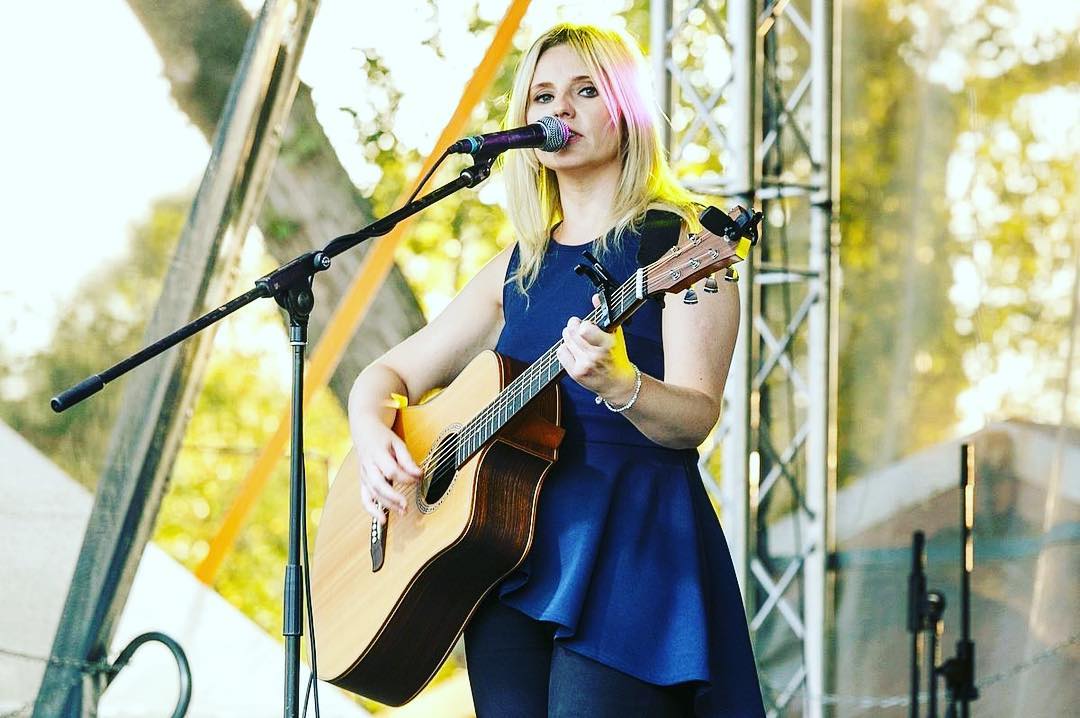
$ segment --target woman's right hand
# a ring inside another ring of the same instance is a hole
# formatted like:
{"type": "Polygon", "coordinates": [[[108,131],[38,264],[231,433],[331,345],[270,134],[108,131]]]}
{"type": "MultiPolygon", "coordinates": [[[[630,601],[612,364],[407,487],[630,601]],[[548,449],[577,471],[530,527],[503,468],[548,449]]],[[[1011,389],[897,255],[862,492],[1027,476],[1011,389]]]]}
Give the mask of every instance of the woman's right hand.
{"type": "Polygon", "coordinates": [[[381,524],[385,523],[386,517],[383,508],[395,509],[401,516],[407,511],[408,501],[404,494],[395,489],[395,485],[406,490],[411,489],[418,481],[422,472],[411,456],[403,440],[381,421],[373,417],[368,420],[353,421],[353,438],[356,457],[359,463],[362,502],[366,511],[381,524]]]}

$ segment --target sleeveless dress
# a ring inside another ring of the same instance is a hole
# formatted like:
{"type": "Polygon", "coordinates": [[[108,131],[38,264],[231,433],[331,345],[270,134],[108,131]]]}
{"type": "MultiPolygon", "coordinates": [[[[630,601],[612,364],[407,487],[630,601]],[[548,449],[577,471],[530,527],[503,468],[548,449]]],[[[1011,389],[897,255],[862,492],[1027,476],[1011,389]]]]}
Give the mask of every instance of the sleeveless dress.
{"type": "MultiPolygon", "coordinates": [[[[706,716],[764,716],[761,696],[743,607],[727,544],[698,472],[696,450],[666,449],[647,438],[623,416],[595,403],[595,396],[564,374],[559,380],[566,433],[557,461],[541,489],[534,543],[523,565],[497,587],[499,600],[537,620],[555,624],[555,640],[568,649],[647,682],[659,685],[695,682],[695,714],[706,716]]],[[[538,278],[524,297],[510,280],[503,289],[505,323],[495,351],[530,364],[557,341],[570,316],[583,316],[591,310],[592,283],[572,270],[586,248],[596,253],[594,244],[570,247],[550,241],[538,278]]],[[[646,374],[662,380],[664,365],[660,303],[648,300],[623,326],[629,358],[646,374]]],[[[629,231],[616,246],[598,257],[618,285],[636,271],[641,235],[629,231]]],[[[510,260],[507,277],[517,268],[519,257],[516,247],[510,260]]]]}

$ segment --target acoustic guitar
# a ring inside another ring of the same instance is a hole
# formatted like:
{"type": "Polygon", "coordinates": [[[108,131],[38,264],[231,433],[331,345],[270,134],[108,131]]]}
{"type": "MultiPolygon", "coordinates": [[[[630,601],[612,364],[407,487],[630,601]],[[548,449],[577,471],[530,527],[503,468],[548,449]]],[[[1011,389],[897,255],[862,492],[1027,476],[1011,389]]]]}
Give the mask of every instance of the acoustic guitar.
{"type": "MultiPolygon", "coordinates": [[[[560,398],[556,381],[562,372],[554,346],[526,368],[490,350],[477,355],[451,384],[426,403],[399,408],[393,428],[423,469],[419,482],[405,491],[411,507],[403,516],[388,512],[384,526],[368,520],[361,501],[358,463],[350,452],[332,483],[321,518],[311,570],[312,596],[319,678],[382,703],[397,706],[409,701],[428,683],[450,653],[474,610],[488,591],[522,562],[532,543],[537,502],[544,477],[555,462],[564,432],[560,425],[560,398]]],[[[761,215],[737,207],[728,215],[710,206],[701,216],[702,229],[615,288],[594,258],[578,268],[600,285],[601,304],[587,318],[611,332],[650,297],[683,290],[699,279],[748,257],[761,215]]]]}

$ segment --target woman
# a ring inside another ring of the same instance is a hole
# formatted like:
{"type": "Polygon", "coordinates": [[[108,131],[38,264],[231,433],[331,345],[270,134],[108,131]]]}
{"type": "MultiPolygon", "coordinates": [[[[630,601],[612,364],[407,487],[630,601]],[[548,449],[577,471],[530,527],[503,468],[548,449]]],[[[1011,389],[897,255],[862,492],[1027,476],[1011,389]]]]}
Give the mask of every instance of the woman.
{"type": "Polygon", "coordinates": [[[489,594],[466,629],[466,659],[478,716],[586,716],[764,715],[741,601],[726,544],[697,472],[695,450],[716,423],[738,325],[738,293],[727,283],[695,304],[647,302],[623,328],[610,334],[579,318],[589,312],[594,287],[572,271],[585,248],[594,252],[619,284],[636,269],[643,238],[654,244],[666,225],[672,242],[695,224],[695,207],[667,169],[643,79],[643,60],[635,45],[617,33],[586,26],[559,25],[540,37],[522,60],[512,91],[505,126],[518,126],[551,114],[573,131],[568,145],[559,152],[519,151],[504,156],[508,208],[518,241],[487,264],[438,318],[365,369],[356,380],[349,402],[350,424],[362,471],[362,496],[370,515],[383,522],[383,506],[403,513],[408,506],[401,490],[416,481],[421,471],[391,427],[394,413],[386,399],[395,392],[416,401],[432,388],[448,385],[474,355],[488,348],[529,363],[562,338],[557,354],[566,374],[560,380],[566,440],[541,493],[534,544],[523,566],[489,594]]]}

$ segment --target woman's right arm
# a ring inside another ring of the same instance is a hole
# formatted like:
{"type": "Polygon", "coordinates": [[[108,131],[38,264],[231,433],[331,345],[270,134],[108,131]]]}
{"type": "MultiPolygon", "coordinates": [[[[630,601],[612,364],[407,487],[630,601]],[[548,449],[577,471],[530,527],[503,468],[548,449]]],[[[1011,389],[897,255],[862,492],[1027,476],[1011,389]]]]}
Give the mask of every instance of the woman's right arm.
{"type": "Polygon", "coordinates": [[[402,441],[391,429],[397,409],[391,398],[392,393],[406,396],[412,404],[433,389],[448,385],[479,352],[494,348],[503,325],[502,298],[503,283],[512,248],[508,248],[487,263],[435,319],[376,360],[361,372],[350,391],[348,406],[350,430],[361,471],[361,493],[365,509],[381,523],[386,519],[379,505],[405,512],[407,505],[405,498],[392,484],[413,484],[419,479],[420,470],[402,441]]]}

